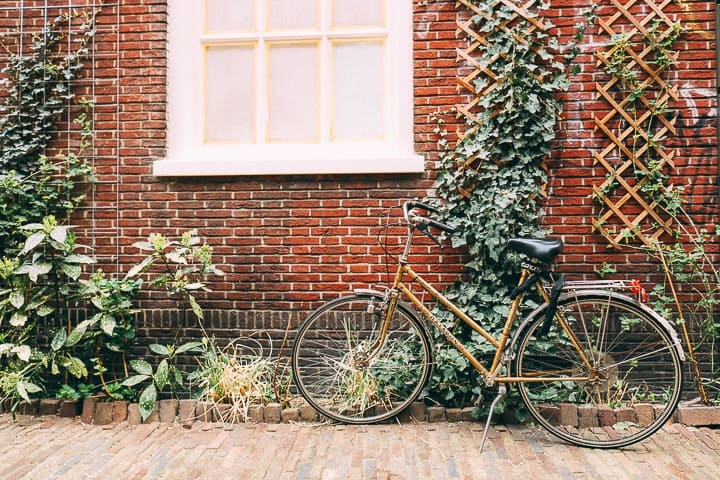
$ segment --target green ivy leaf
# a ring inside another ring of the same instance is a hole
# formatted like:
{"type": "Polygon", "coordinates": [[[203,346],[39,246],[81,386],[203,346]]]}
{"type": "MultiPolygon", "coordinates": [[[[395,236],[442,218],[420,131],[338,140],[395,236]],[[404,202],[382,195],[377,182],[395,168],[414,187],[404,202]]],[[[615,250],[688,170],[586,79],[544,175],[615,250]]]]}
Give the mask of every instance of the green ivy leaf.
{"type": "Polygon", "coordinates": [[[48,273],[51,272],[53,267],[51,263],[43,262],[39,263],[28,265],[27,272],[28,276],[32,282],[37,283],[39,277],[48,273]]]}
{"type": "Polygon", "coordinates": [[[153,372],[152,371],[152,367],[147,361],[140,359],[130,360],[130,365],[133,370],[140,374],[145,375],[152,376],[153,372]]]}
{"type": "Polygon", "coordinates": [[[63,363],[63,365],[68,371],[72,375],[77,378],[83,378],[88,376],[88,372],[87,368],[85,364],[80,358],[72,356],[68,356],[63,363]]]}
{"type": "Polygon", "coordinates": [[[19,292],[14,292],[10,295],[9,299],[10,303],[14,308],[19,309],[25,304],[25,295],[21,292],[17,291],[19,292]]]}
{"type": "Polygon", "coordinates": [[[28,318],[27,315],[21,312],[14,312],[10,319],[10,324],[15,327],[23,327],[27,321],[28,318]]]}
{"type": "Polygon", "coordinates": [[[88,327],[92,322],[91,320],[84,320],[77,325],[70,333],[67,337],[65,342],[65,346],[70,347],[76,345],[83,337],[86,332],[88,327]]]}
{"type": "Polygon", "coordinates": [[[23,250],[21,251],[21,255],[25,255],[33,250],[41,243],[45,240],[46,236],[45,232],[36,232],[27,238],[23,250]]]}
{"type": "Polygon", "coordinates": [[[60,328],[56,333],[51,343],[51,347],[53,351],[59,351],[65,344],[67,337],[67,333],[64,328],[60,328]]]}
{"type": "Polygon", "coordinates": [[[103,332],[109,336],[112,336],[115,328],[117,324],[116,320],[112,317],[107,315],[103,315],[100,320],[100,327],[103,332]]]}
{"type": "Polygon", "coordinates": [[[50,232],[50,236],[52,239],[60,244],[64,244],[67,239],[68,226],[55,226],[50,232]]]}
{"type": "Polygon", "coordinates": [[[155,385],[152,383],[146,387],[141,394],[139,400],[139,408],[142,420],[146,420],[154,410],[156,405],[157,395],[157,391],[155,385]]]}
{"type": "Polygon", "coordinates": [[[69,278],[73,280],[77,280],[82,273],[82,269],[79,265],[73,264],[64,263],[60,265],[60,270],[69,278]]]}
{"type": "Polygon", "coordinates": [[[201,350],[203,346],[203,342],[186,342],[185,344],[181,345],[176,349],[175,353],[178,354],[192,351],[196,352],[201,350]]]}
{"type": "Polygon", "coordinates": [[[160,344],[151,344],[150,343],[149,348],[151,351],[160,355],[168,356],[170,355],[170,351],[168,347],[164,345],[160,344]]]}
{"type": "Polygon", "coordinates": [[[167,360],[163,359],[158,365],[154,378],[154,380],[157,386],[158,390],[162,391],[168,382],[169,376],[169,366],[167,360]]]}
{"type": "Polygon", "coordinates": [[[191,308],[193,312],[200,320],[204,320],[204,314],[202,309],[195,299],[192,295],[188,295],[188,300],[190,304],[191,308]]]}
{"type": "Polygon", "coordinates": [[[138,375],[134,375],[129,377],[122,382],[122,385],[125,386],[131,387],[151,378],[149,375],[145,375],[142,374],[138,375]]]}

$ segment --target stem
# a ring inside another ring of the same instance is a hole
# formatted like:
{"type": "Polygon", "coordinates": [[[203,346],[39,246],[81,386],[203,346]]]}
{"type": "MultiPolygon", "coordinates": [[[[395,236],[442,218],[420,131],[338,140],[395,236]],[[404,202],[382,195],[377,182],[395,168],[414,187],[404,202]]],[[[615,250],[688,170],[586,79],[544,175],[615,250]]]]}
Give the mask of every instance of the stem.
{"type": "Polygon", "coordinates": [[[682,311],[681,304],[674,285],[672,274],[663,254],[662,250],[658,249],[658,254],[662,264],[666,278],[672,294],[678,314],[678,319],[681,325],[684,337],[693,368],[693,372],[702,403],[706,404],[710,403],[700,374],[699,364],[693,347],[682,311]]]}

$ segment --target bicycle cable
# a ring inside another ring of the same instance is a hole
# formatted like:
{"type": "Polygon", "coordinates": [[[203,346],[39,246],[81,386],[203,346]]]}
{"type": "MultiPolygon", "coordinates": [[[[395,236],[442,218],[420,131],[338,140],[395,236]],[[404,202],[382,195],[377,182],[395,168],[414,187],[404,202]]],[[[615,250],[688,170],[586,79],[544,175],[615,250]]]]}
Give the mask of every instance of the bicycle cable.
{"type": "Polygon", "coordinates": [[[393,227],[405,226],[405,224],[401,222],[389,223],[391,208],[388,207],[385,224],[378,230],[377,239],[378,244],[384,252],[385,259],[386,275],[389,283],[391,277],[390,262],[390,258],[397,258],[399,261],[399,255],[394,255],[390,252],[388,247],[389,237],[389,230],[393,227]],[[383,234],[384,236],[384,243],[383,240],[383,234]]]}

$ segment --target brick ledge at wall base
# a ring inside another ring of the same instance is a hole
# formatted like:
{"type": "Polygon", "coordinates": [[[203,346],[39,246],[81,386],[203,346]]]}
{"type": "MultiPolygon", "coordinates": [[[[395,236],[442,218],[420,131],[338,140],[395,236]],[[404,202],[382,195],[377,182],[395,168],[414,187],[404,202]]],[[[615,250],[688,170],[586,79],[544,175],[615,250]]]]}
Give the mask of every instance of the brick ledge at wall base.
{"type": "MultiPolygon", "coordinates": [[[[200,422],[220,428],[232,428],[233,423],[302,423],[313,424],[324,423],[313,408],[306,404],[288,408],[276,402],[265,405],[252,405],[248,410],[246,422],[224,422],[230,405],[192,400],[159,400],[155,410],[145,421],[141,420],[138,405],[127,401],[101,402],[99,397],[91,397],[83,400],[70,402],[54,399],[35,399],[30,404],[23,402],[19,407],[16,415],[17,419],[51,417],[49,416],[74,417],[84,424],[101,426],[125,422],[129,425],[156,423],[179,424],[186,428],[193,428],[193,424],[200,422]],[[63,404],[75,404],[74,410],[63,408],[63,404]]],[[[439,406],[427,406],[421,402],[416,402],[396,419],[400,423],[474,422],[483,425],[471,415],[475,407],[457,408],[447,408],[439,406]]],[[[673,422],[695,427],[720,427],[720,406],[706,406],[688,402],[680,405],[673,417],[673,422]]],[[[561,413],[563,417],[582,423],[588,417],[587,412],[592,410],[595,415],[598,409],[572,406],[561,413]]],[[[613,417],[624,414],[643,415],[649,412],[643,412],[643,404],[638,404],[635,410],[625,409],[621,412],[612,413],[613,417]]],[[[513,412],[506,412],[497,423],[502,424],[519,424],[513,412]]],[[[646,404],[651,414],[653,408],[646,404]]],[[[601,422],[604,415],[597,415],[601,422]]]]}

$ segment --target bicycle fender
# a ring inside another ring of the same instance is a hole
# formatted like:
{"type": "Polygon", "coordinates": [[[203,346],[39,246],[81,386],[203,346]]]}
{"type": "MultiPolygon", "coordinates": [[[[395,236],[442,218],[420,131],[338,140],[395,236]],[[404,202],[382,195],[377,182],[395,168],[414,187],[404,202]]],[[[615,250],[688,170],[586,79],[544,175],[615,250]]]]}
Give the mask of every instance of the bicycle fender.
{"type": "Polygon", "coordinates": [[[367,289],[357,288],[359,289],[354,289],[353,292],[357,295],[361,296],[378,297],[383,298],[385,297],[385,293],[378,290],[371,289],[367,289]]]}
{"type": "MultiPolygon", "coordinates": [[[[619,302],[628,303],[641,310],[649,316],[656,320],[671,338],[679,357],[682,362],[686,361],[685,353],[679,336],[672,323],[644,304],[629,296],[615,292],[611,292],[600,290],[583,290],[585,291],[571,292],[562,294],[558,300],[558,304],[570,299],[598,296],[611,297],[619,302]]],[[[517,341],[525,329],[531,324],[537,321],[544,321],[543,314],[549,304],[542,304],[531,312],[525,319],[514,333],[510,343],[510,348],[514,355],[514,348],[517,341]]]]}

